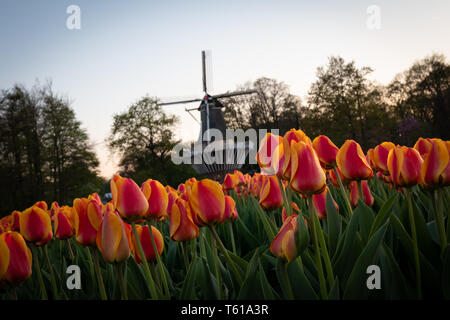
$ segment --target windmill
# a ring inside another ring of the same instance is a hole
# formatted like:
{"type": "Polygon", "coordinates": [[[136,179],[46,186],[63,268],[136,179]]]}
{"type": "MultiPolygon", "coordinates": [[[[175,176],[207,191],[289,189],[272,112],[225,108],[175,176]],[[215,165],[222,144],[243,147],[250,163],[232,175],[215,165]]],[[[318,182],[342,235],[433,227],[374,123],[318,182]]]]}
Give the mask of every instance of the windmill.
{"type": "Polygon", "coordinates": [[[198,123],[198,121],[191,112],[196,110],[200,111],[201,117],[199,137],[195,145],[202,148],[195,148],[182,157],[190,163],[196,172],[202,175],[206,175],[212,178],[218,179],[222,178],[225,174],[241,168],[249,152],[254,146],[252,142],[238,143],[233,142],[229,144],[224,140],[226,137],[226,124],[222,110],[225,106],[218,100],[236,96],[256,93],[256,90],[237,91],[214,95],[208,94],[208,86],[210,87],[211,76],[207,77],[207,73],[206,64],[206,52],[202,50],[202,82],[204,95],[203,98],[198,98],[167,102],[158,103],[159,106],[163,106],[179,104],[186,104],[196,102],[200,102],[199,108],[184,108],[198,123]],[[204,151],[207,146],[223,152],[222,159],[222,163],[218,163],[211,158],[211,154],[204,151]],[[219,130],[222,134],[223,139],[216,141],[211,139],[210,134],[210,129],[214,129],[219,130]],[[227,161],[227,159],[233,159],[233,161],[227,161]],[[202,162],[197,161],[200,157],[202,162]],[[233,147],[228,147],[233,144],[233,147]]]}

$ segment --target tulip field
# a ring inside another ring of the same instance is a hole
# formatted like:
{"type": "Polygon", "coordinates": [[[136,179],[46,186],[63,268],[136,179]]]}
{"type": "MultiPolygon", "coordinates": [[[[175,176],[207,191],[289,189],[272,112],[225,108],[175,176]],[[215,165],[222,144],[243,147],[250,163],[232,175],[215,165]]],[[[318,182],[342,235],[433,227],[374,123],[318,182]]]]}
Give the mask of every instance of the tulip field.
{"type": "Polygon", "coordinates": [[[227,174],[223,181],[191,178],[178,186],[165,186],[150,177],[140,187],[132,179],[115,175],[110,181],[112,198],[109,203],[103,203],[98,194],[84,195],[69,204],[39,202],[28,208],[20,208],[0,220],[0,299],[39,300],[126,300],[165,299],[188,300],[256,299],[271,300],[301,299],[314,300],[365,299],[391,300],[402,299],[450,299],[450,160],[450,141],[421,137],[414,146],[406,147],[384,142],[365,152],[355,140],[347,140],[339,149],[326,135],[310,139],[303,131],[292,129],[282,137],[268,133],[261,142],[257,156],[260,172],[250,175],[237,171],[227,174]]]}

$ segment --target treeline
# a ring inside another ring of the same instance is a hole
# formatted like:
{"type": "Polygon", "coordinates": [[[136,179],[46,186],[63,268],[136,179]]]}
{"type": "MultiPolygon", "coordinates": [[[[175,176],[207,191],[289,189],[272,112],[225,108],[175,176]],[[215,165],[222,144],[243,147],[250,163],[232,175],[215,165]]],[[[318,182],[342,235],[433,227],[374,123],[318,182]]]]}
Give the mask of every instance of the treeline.
{"type": "Polygon", "coordinates": [[[373,71],[370,67],[357,67],[354,61],[347,62],[340,57],[330,57],[327,65],[318,68],[316,73],[317,79],[311,86],[305,101],[290,93],[287,85],[274,79],[262,78],[239,87],[239,89],[257,89],[257,94],[236,97],[221,101],[225,106],[225,117],[229,128],[278,128],[282,134],[291,128],[300,128],[312,137],[322,134],[328,135],[339,147],[346,139],[356,139],[365,150],[385,141],[411,146],[420,137],[439,137],[446,140],[450,139],[450,126],[448,122],[450,118],[450,66],[443,55],[434,54],[415,63],[407,70],[397,75],[386,87],[368,78],[373,71]]]}
{"type": "Polygon", "coordinates": [[[61,204],[71,204],[74,198],[99,191],[105,181],[97,175],[97,169],[99,162],[91,146],[86,131],[81,126],[67,100],[53,93],[50,83],[42,86],[36,85],[30,90],[20,85],[16,85],[9,89],[2,90],[0,94],[0,176],[0,216],[8,214],[13,210],[22,210],[40,200],[57,201],[61,204]]]}

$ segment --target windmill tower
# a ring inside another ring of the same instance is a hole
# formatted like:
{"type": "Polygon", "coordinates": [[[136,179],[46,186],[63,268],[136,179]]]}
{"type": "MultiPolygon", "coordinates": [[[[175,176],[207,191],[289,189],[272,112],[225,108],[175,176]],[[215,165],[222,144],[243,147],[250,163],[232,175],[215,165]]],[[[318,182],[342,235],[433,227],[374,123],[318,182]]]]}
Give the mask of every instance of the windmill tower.
{"type": "Polygon", "coordinates": [[[195,102],[201,102],[198,108],[185,109],[198,123],[198,121],[191,112],[196,110],[200,112],[201,117],[199,137],[196,143],[193,151],[184,154],[183,158],[185,163],[191,163],[195,171],[200,174],[216,179],[222,178],[225,174],[241,168],[250,150],[255,147],[251,141],[247,141],[244,143],[238,143],[226,141],[226,124],[222,110],[225,106],[218,100],[236,96],[256,93],[256,90],[237,91],[214,95],[208,94],[208,81],[212,78],[207,76],[207,72],[211,72],[206,67],[206,53],[202,50],[202,81],[204,96],[200,98],[193,99],[159,103],[158,106],[164,106],[178,104],[185,104],[195,102]],[[223,163],[216,163],[219,161],[214,161],[215,155],[211,158],[211,153],[205,151],[206,147],[223,153],[221,157],[223,163]],[[211,129],[215,129],[221,132],[222,136],[221,140],[213,140],[210,135],[211,129]],[[198,163],[198,159],[201,159],[201,163],[198,163]]]}

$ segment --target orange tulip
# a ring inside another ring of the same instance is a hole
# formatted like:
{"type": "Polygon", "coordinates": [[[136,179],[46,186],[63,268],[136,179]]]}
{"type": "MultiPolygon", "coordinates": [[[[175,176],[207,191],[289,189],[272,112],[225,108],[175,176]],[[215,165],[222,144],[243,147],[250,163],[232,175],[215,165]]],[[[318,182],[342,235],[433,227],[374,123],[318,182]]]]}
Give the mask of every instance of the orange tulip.
{"type": "Polygon", "coordinates": [[[31,242],[37,245],[44,245],[51,240],[53,235],[52,232],[51,219],[47,212],[35,205],[23,211],[20,215],[20,234],[24,237],[26,241],[31,242]]]}
{"type": "Polygon", "coordinates": [[[55,235],[55,239],[66,239],[70,238],[75,234],[74,221],[75,220],[74,215],[74,209],[68,206],[63,206],[58,209],[54,214],[52,219],[54,223],[55,235]]]}
{"type": "Polygon", "coordinates": [[[321,193],[326,186],[326,177],[316,153],[310,144],[306,144],[303,142],[299,142],[291,146],[291,156],[292,170],[290,184],[291,189],[295,191],[306,195],[310,194],[321,193]]]}
{"type": "Polygon", "coordinates": [[[102,207],[94,200],[89,200],[86,198],[76,198],[73,203],[73,213],[74,227],[76,236],[76,240],[79,244],[84,245],[93,245],[96,243],[97,233],[99,229],[102,218],[102,207]]]}
{"type": "MultiPolygon", "coordinates": [[[[327,192],[329,192],[328,186],[322,193],[313,195],[312,198],[315,209],[316,212],[319,219],[325,219],[327,216],[326,204],[326,200],[327,192]]],[[[336,210],[340,210],[338,205],[332,197],[336,210]]]]}
{"type": "Polygon", "coordinates": [[[162,217],[167,216],[168,196],[167,192],[163,185],[157,180],[147,179],[142,185],[141,189],[145,197],[148,201],[148,210],[146,214],[146,219],[151,219],[153,218],[158,219],[162,217]]]}
{"type": "MultiPolygon", "coordinates": [[[[147,261],[152,261],[156,259],[156,256],[153,247],[150,235],[149,227],[147,226],[135,225],[137,233],[141,243],[145,257],[147,261]]],[[[161,255],[163,251],[164,247],[164,241],[162,236],[158,229],[152,226],[151,228],[156,247],[158,251],[159,255],[161,255]]],[[[138,264],[142,263],[142,258],[139,252],[138,245],[137,245],[135,237],[132,237],[133,253],[135,260],[138,264]]]]}
{"type": "MultiPolygon", "coordinates": [[[[273,240],[270,247],[271,253],[278,257],[285,259],[289,262],[296,258],[298,254],[296,245],[295,234],[298,228],[297,221],[298,217],[305,219],[300,215],[294,213],[285,219],[283,224],[278,233],[273,240]]],[[[306,225],[306,219],[305,222],[306,225]]]]}
{"type": "MultiPolygon", "coordinates": [[[[291,207],[293,210],[293,214],[295,214],[297,215],[301,213],[301,211],[300,209],[295,202],[293,202],[291,203],[291,207]]],[[[287,217],[287,213],[285,207],[283,207],[282,212],[282,222],[284,223],[288,216],[287,217]]]]}
{"type": "MultiPolygon", "coordinates": [[[[367,206],[372,206],[374,202],[374,198],[372,195],[367,182],[368,181],[365,180],[361,181],[362,185],[361,185],[364,198],[364,201],[367,206]]],[[[358,181],[352,181],[350,185],[351,191],[350,196],[351,204],[354,208],[358,205],[359,197],[360,199],[359,188],[357,182],[358,181]]]]}
{"type": "Polygon", "coordinates": [[[426,155],[422,164],[421,169],[421,183],[423,187],[430,188],[434,188],[444,186],[447,181],[448,185],[449,173],[450,173],[447,168],[449,163],[449,152],[448,147],[445,142],[440,139],[430,139],[431,147],[429,151],[426,155]]]}
{"type": "Polygon", "coordinates": [[[370,166],[367,162],[366,158],[360,146],[356,141],[352,140],[346,140],[340,149],[337,155],[336,159],[337,165],[344,178],[350,180],[365,180],[373,176],[373,172],[370,166]]]}
{"type": "Polygon", "coordinates": [[[110,207],[108,207],[100,224],[96,239],[96,243],[98,248],[101,253],[104,260],[109,263],[114,263],[123,261],[129,258],[131,252],[128,233],[124,223],[118,214],[110,207]]]}
{"type": "Polygon", "coordinates": [[[174,241],[185,241],[193,239],[198,237],[199,232],[199,228],[194,222],[192,215],[191,209],[188,203],[184,200],[180,198],[177,198],[174,203],[172,207],[170,222],[170,239],[174,241]]]}
{"type": "Polygon", "coordinates": [[[149,205],[148,201],[143,193],[136,183],[131,178],[123,178],[116,174],[111,181],[111,190],[114,207],[119,213],[122,218],[129,221],[135,221],[143,218],[148,211],[149,205]]]}
{"type": "Polygon", "coordinates": [[[270,210],[275,209],[281,207],[283,204],[283,200],[281,191],[280,186],[278,180],[276,176],[263,176],[262,186],[259,197],[259,203],[263,209],[270,210]]]}
{"type": "Polygon", "coordinates": [[[208,179],[203,179],[203,180],[194,182],[190,188],[188,188],[188,196],[189,202],[200,226],[205,225],[213,225],[221,222],[223,218],[225,207],[225,197],[220,184],[215,181],[208,179]]]}
{"type": "Polygon", "coordinates": [[[11,231],[19,231],[20,229],[20,216],[21,212],[16,210],[14,210],[11,214],[10,223],[11,221],[11,231]]]}
{"type": "Polygon", "coordinates": [[[226,222],[230,220],[237,220],[238,218],[238,214],[236,208],[236,204],[233,198],[229,196],[225,196],[225,207],[223,219],[223,222],[226,222]]]}
{"type": "Polygon", "coordinates": [[[387,160],[389,152],[391,149],[395,148],[395,145],[391,142],[384,142],[374,148],[373,153],[373,157],[372,161],[373,161],[377,169],[383,173],[383,174],[388,175],[389,173],[387,165],[387,160]]]}
{"type": "Polygon", "coordinates": [[[271,170],[272,165],[272,158],[275,150],[278,145],[282,143],[282,137],[271,133],[267,133],[265,137],[261,140],[259,150],[258,150],[256,159],[261,169],[271,170]]]}
{"type": "Polygon", "coordinates": [[[415,144],[414,147],[420,154],[422,158],[425,158],[426,154],[430,151],[432,144],[432,139],[428,138],[424,139],[425,138],[420,137],[415,144]]]}
{"type": "Polygon", "coordinates": [[[321,135],[313,139],[313,147],[319,159],[321,164],[324,169],[332,169],[336,164],[336,156],[339,150],[339,149],[327,136],[321,135]]]}
{"type": "Polygon", "coordinates": [[[17,284],[27,279],[32,273],[32,255],[30,250],[27,246],[25,241],[21,234],[13,231],[9,231],[0,235],[0,280],[6,280],[8,283],[17,284]]]}
{"type": "Polygon", "coordinates": [[[260,192],[262,184],[263,179],[263,175],[262,175],[259,173],[255,173],[252,177],[250,183],[250,189],[249,187],[251,194],[255,197],[259,197],[260,192]]]}
{"type": "Polygon", "coordinates": [[[401,187],[410,187],[419,183],[421,167],[423,162],[419,152],[415,149],[406,147],[395,147],[389,151],[387,162],[387,166],[389,171],[391,180],[396,186],[401,187]]]}
{"type": "Polygon", "coordinates": [[[283,137],[283,149],[284,159],[282,169],[282,177],[288,181],[291,177],[292,172],[291,167],[292,159],[291,161],[292,153],[291,149],[293,144],[300,142],[304,142],[306,144],[311,145],[311,141],[309,137],[301,130],[292,129],[287,131],[283,137]]]}
{"type": "Polygon", "coordinates": [[[238,182],[238,178],[236,175],[228,173],[225,177],[223,182],[222,186],[224,190],[231,190],[235,188],[237,186],[238,182]]]}

